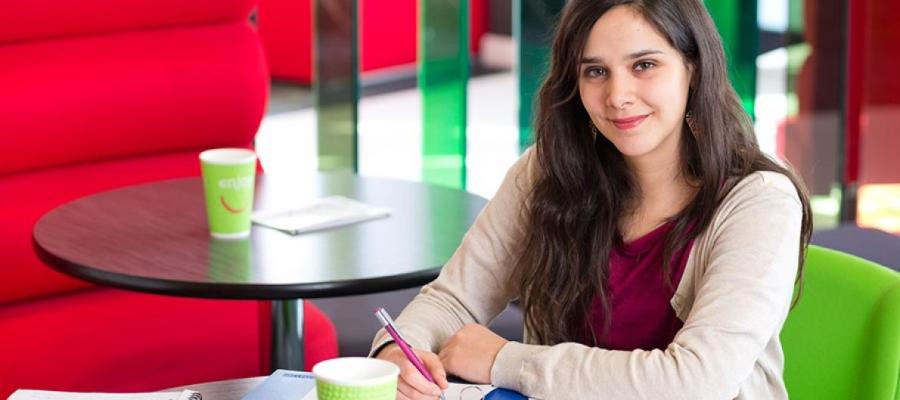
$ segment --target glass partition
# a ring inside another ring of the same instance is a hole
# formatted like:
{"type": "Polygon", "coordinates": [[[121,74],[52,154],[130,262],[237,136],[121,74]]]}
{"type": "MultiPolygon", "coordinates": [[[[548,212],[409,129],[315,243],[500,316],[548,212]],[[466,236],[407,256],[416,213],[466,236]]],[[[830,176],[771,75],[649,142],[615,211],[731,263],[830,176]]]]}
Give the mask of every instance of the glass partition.
{"type": "Polygon", "coordinates": [[[317,132],[318,164],[320,170],[340,170],[357,171],[357,124],[359,93],[359,77],[357,36],[358,4],[357,0],[314,0],[314,58],[313,94],[315,103],[317,132]]]}
{"type": "Polygon", "coordinates": [[[844,73],[847,47],[845,39],[846,18],[842,17],[842,0],[751,0],[733,1],[707,0],[706,4],[721,34],[729,65],[730,78],[745,108],[754,120],[756,137],[762,150],[795,169],[809,189],[816,228],[834,227],[841,222],[844,195],[843,165],[845,120],[843,99],[846,92],[844,73]]]}
{"type": "Polygon", "coordinates": [[[468,2],[455,0],[420,0],[419,5],[419,70],[418,81],[422,96],[423,118],[422,156],[423,178],[427,182],[464,189],[466,180],[465,162],[466,152],[466,101],[469,70],[469,51],[468,2]]]}
{"type": "Polygon", "coordinates": [[[816,229],[833,227],[841,223],[841,204],[844,199],[843,173],[844,175],[845,99],[847,95],[845,72],[847,45],[845,38],[846,19],[842,14],[843,0],[792,0],[781,7],[788,10],[788,28],[784,33],[784,50],[775,49],[770,58],[781,57],[786,81],[784,118],[779,125],[776,138],[779,156],[789,161],[802,177],[810,193],[816,229]]]}
{"type": "Polygon", "coordinates": [[[756,89],[756,58],[758,54],[759,28],[757,21],[757,0],[740,0],[736,1],[706,0],[705,4],[721,35],[729,65],[729,75],[746,111],[752,116],[754,115],[754,105],[756,89]]]}
{"type": "Polygon", "coordinates": [[[858,134],[848,136],[848,163],[858,168],[849,168],[848,178],[858,183],[856,210],[856,221],[860,226],[880,229],[895,234],[900,234],[900,159],[896,156],[900,145],[900,135],[896,132],[900,124],[900,81],[894,61],[900,60],[900,27],[896,20],[900,7],[900,3],[889,0],[853,1],[849,13],[851,17],[851,46],[850,82],[851,88],[858,88],[859,108],[850,110],[859,112],[856,127],[858,134]]]}
{"type": "MultiPolygon", "coordinates": [[[[849,222],[897,233],[900,228],[900,166],[892,153],[900,144],[891,127],[900,124],[900,80],[891,68],[900,37],[892,17],[900,7],[890,0],[743,0],[703,0],[721,33],[729,64],[729,75],[747,112],[754,118],[756,136],[763,151],[794,167],[810,191],[816,227],[822,229],[849,222]]],[[[468,1],[444,0],[417,0],[418,82],[422,111],[421,134],[422,180],[460,188],[466,187],[467,127],[467,102],[470,62],[469,13],[475,11],[468,1]]],[[[357,42],[357,2],[349,0],[315,0],[315,94],[320,169],[357,170],[357,104],[360,96],[357,42]]],[[[518,144],[520,151],[532,143],[535,94],[547,70],[552,33],[566,0],[510,0],[516,60],[515,87],[488,100],[517,102],[518,144]]],[[[398,117],[406,113],[420,114],[416,109],[398,110],[398,117]]]]}
{"type": "Polygon", "coordinates": [[[550,50],[552,46],[552,35],[561,10],[565,4],[565,0],[513,0],[513,33],[517,48],[517,56],[516,69],[518,81],[518,92],[519,108],[518,117],[520,133],[519,138],[520,151],[524,151],[527,147],[533,143],[533,121],[537,91],[549,68],[550,50]]]}

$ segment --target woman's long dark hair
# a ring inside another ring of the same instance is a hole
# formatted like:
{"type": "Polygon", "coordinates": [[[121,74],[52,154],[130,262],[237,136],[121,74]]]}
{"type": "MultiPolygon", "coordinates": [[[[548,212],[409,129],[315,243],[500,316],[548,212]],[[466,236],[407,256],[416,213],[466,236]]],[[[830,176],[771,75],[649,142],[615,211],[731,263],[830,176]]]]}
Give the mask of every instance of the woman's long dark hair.
{"type": "MultiPolygon", "coordinates": [[[[707,228],[723,199],[740,179],[756,171],[774,171],[788,176],[797,189],[803,207],[797,284],[801,283],[805,250],[812,230],[811,213],[805,187],[793,173],[764,155],[758,147],[752,125],[728,79],[726,62],[720,37],[711,18],[699,0],[573,0],[567,4],[556,30],[549,73],[539,92],[535,149],[539,172],[525,208],[526,237],[513,274],[520,291],[526,326],[539,343],[552,344],[584,338],[585,327],[591,327],[588,313],[595,296],[599,297],[606,319],[602,332],[609,329],[609,303],[607,287],[609,257],[616,235],[619,216],[628,211],[626,207],[638,194],[636,183],[621,154],[610,141],[591,132],[591,121],[580,99],[578,87],[579,65],[588,35],[595,22],[612,7],[625,4],[636,11],[658,30],[694,69],[687,107],[693,114],[693,131],[685,124],[681,141],[682,175],[697,185],[697,194],[687,207],[674,217],[674,227],[666,237],[664,259],[669,260],[675,249],[681,248],[707,228]]],[[[667,261],[661,270],[663,278],[671,278],[667,261]]],[[[603,342],[594,338],[595,346],[603,342]]]]}

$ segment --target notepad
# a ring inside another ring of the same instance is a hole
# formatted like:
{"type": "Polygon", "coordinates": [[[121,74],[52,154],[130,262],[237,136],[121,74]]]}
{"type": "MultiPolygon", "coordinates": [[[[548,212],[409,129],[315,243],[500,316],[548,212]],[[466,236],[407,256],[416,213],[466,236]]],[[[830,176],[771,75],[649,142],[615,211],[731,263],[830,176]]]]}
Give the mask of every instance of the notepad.
{"type": "Polygon", "coordinates": [[[202,400],[202,396],[199,392],[188,390],[168,392],[142,393],[95,393],[73,392],[30,390],[26,390],[20,389],[13,393],[7,400],[202,400]]]}
{"type": "Polygon", "coordinates": [[[315,381],[314,375],[309,372],[304,372],[279,369],[274,372],[261,383],[244,396],[241,400],[316,400],[315,381]]]}
{"type": "Polygon", "coordinates": [[[257,224],[292,234],[297,234],[339,227],[375,219],[389,217],[390,209],[375,206],[341,196],[330,196],[299,205],[294,208],[279,210],[265,210],[255,211],[252,215],[252,221],[257,224]]]}

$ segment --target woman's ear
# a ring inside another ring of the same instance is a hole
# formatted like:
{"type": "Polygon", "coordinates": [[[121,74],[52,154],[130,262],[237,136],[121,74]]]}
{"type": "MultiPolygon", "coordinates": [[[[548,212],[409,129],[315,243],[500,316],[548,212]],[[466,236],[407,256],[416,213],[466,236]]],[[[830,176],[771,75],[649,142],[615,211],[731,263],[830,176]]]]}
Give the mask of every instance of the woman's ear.
{"type": "Polygon", "coordinates": [[[689,92],[693,92],[696,88],[699,79],[696,70],[695,66],[693,62],[687,62],[686,66],[687,66],[689,81],[689,92]]]}
{"type": "Polygon", "coordinates": [[[687,75],[688,81],[687,102],[690,103],[697,86],[697,79],[694,66],[692,62],[686,62],[685,64],[687,75]]]}

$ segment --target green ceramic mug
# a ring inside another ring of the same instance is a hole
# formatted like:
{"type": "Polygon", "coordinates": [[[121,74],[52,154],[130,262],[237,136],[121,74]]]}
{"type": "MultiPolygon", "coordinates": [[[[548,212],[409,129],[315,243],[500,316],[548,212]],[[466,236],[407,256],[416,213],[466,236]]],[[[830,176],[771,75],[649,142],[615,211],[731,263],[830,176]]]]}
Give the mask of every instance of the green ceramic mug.
{"type": "Polygon", "coordinates": [[[199,154],[203,178],[207,213],[210,232],[213,237],[221,239],[232,239],[249,237],[254,194],[257,155],[251,150],[238,148],[210,149],[199,154]]]}
{"type": "Polygon", "coordinates": [[[395,364],[380,359],[357,357],[344,357],[324,361],[317,364],[313,367],[313,374],[315,375],[317,395],[318,400],[394,400],[396,396],[399,369],[395,364]]]}

